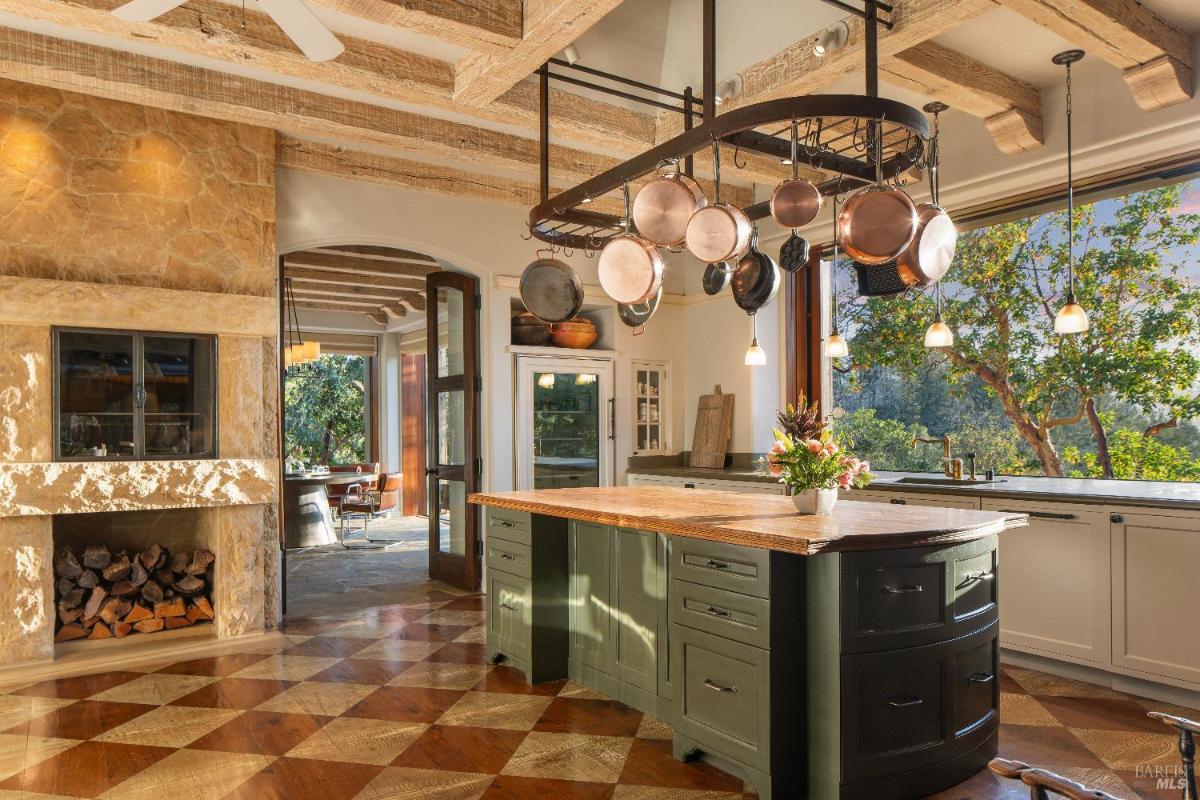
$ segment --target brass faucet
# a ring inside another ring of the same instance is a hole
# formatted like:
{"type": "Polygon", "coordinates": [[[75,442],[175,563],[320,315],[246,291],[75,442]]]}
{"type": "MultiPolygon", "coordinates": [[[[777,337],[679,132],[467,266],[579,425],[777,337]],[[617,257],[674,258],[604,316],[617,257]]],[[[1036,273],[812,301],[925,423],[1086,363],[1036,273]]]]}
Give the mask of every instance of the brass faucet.
{"type": "Polygon", "coordinates": [[[938,438],[929,438],[914,436],[910,445],[913,449],[920,443],[943,444],[943,455],[942,462],[944,476],[957,480],[961,480],[963,476],[963,462],[961,458],[951,458],[951,441],[949,435],[938,438]]]}

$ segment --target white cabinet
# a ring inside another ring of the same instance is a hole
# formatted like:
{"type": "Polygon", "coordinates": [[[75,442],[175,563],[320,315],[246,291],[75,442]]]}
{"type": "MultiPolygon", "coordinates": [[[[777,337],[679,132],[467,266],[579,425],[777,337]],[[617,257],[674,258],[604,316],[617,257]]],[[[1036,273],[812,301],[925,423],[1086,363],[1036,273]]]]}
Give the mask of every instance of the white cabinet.
{"type": "Polygon", "coordinates": [[[1200,604],[1200,515],[1130,512],[1113,513],[1111,524],[1112,606],[1113,626],[1112,659],[1116,666],[1142,673],[1149,678],[1160,677],[1200,684],[1200,625],[1196,617],[1200,604]]]}
{"type": "Polygon", "coordinates": [[[881,502],[896,505],[930,506],[978,510],[980,506],[980,499],[975,497],[964,497],[951,495],[937,494],[908,493],[889,491],[872,491],[868,489],[846,491],[840,492],[840,499],[852,501],[881,502]]]}
{"type": "Polygon", "coordinates": [[[658,454],[670,452],[670,427],[668,423],[669,406],[668,401],[668,374],[666,362],[633,361],[634,426],[634,455],[658,454]]]}
{"type": "Polygon", "coordinates": [[[1002,647],[1094,666],[1105,666],[1110,662],[1111,615],[1110,610],[1109,513],[1075,505],[983,499],[982,510],[1029,513],[1029,526],[1006,531],[999,538],[1000,642],[1002,647]]]}

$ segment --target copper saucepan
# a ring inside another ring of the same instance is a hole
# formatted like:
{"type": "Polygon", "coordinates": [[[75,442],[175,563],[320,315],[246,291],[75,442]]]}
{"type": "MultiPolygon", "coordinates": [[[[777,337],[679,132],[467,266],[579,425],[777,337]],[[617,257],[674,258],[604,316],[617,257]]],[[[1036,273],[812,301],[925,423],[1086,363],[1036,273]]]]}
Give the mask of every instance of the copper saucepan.
{"type": "Polygon", "coordinates": [[[957,231],[953,221],[940,204],[938,114],[947,108],[943,103],[931,103],[924,108],[934,114],[935,133],[930,148],[929,167],[931,202],[918,205],[919,225],[911,245],[897,258],[897,271],[901,278],[912,287],[937,283],[948,272],[954,257],[957,240],[957,231]]]}
{"type": "Polygon", "coordinates": [[[633,234],[624,234],[611,240],[600,253],[598,265],[598,274],[600,285],[611,298],[620,304],[634,304],[641,303],[656,295],[661,287],[664,267],[662,257],[655,245],[641,236],[633,234]]]}
{"type": "Polygon", "coordinates": [[[720,158],[719,143],[714,139],[713,152],[715,190],[715,202],[696,211],[688,222],[685,239],[687,249],[701,261],[709,264],[730,261],[736,262],[749,249],[752,230],[752,226],[748,217],[741,209],[720,201],[720,158]]]}
{"type": "Polygon", "coordinates": [[[799,153],[797,121],[793,117],[791,135],[791,155],[792,177],[779,184],[772,193],[769,204],[771,215],[781,226],[795,230],[812,222],[818,215],[822,206],[822,195],[815,185],[807,180],[798,177],[798,161],[799,153]]]}
{"type": "Polygon", "coordinates": [[[838,219],[838,235],[846,252],[857,262],[871,266],[882,265],[897,258],[911,243],[917,230],[918,216],[915,204],[903,190],[886,186],[882,179],[882,132],[879,123],[874,123],[875,154],[877,183],[854,194],[844,204],[838,219]]]}
{"type": "Polygon", "coordinates": [[[633,205],[632,218],[639,234],[657,246],[674,247],[684,243],[688,222],[694,213],[707,205],[707,200],[700,185],[690,176],[680,171],[676,163],[674,172],[656,177],[644,186],[638,193],[633,205]]]}

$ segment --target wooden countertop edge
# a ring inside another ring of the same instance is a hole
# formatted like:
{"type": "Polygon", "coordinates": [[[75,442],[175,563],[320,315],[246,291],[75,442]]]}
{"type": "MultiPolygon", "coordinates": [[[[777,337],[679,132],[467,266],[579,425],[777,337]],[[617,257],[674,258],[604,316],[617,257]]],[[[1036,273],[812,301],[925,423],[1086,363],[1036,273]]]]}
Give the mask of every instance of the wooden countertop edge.
{"type": "Polygon", "coordinates": [[[955,544],[974,540],[1027,525],[1027,516],[1023,514],[1010,514],[993,522],[981,523],[967,528],[952,530],[938,530],[890,535],[878,534],[867,536],[817,540],[775,536],[747,531],[733,530],[709,524],[693,524],[662,517],[651,517],[586,511],[565,506],[499,497],[485,493],[474,493],[467,497],[468,503],[523,512],[581,520],[600,524],[681,536],[703,540],[804,555],[816,555],[820,553],[881,550],[898,548],[955,544]]]}

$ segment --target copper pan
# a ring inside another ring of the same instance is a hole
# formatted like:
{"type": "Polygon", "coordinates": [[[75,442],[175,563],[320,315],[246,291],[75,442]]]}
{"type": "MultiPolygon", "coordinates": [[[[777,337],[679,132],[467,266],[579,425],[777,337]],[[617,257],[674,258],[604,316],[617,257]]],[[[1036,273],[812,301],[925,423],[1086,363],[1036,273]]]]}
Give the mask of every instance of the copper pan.
{"type": "Polygon", "coordinates": [[[918,223],[916,206],[906,192],[897,188],[890,188],[883,183],[882,172],[883,157],[882,132],[877,123],[873,123],[871,136],[874,141],[874,158],[876,169],[876,184],[859,191],[846,201],[838,217],[838,235],[845,250],[856,262],[871,266],[878,266],[894,260],[909,246],[915,235],[918,223]]]}
{"type": "Polygon", "coordinates": [[[707,200],[699,184],[691,177],[679,171],[677,167],[674,173],[658,176],[645,185],[638,193],[632,208],[632,218],[639,234],[656,245],[664,247],[674,247],[684,243],[688,222],[694,213],[707,205],[707,200]]]}
{"type": "Polygon", "coordinates": [[[598,265],[598,277],[602,288],[615,302],[623,304],[634,304],[641,303],[656,295],[662,284],[664,265],[661,255],[655,245],[641,236],[633,234],[624,234],[611,240],[600,253],[598,265]]]}
{"type": "Polygon", "coordinates": [[[899,275],[910,286],[921,286],[937,283],[948,271],[953,260],[957,239],[957,230],[948,213],[939,206],[929,203],[923,203],[918,206],[919,221],[917,231],[911,243],[897,258],[896,264],[899,275]]]}
{"type": "Polygon", "coordinates": [[[689,221],[686,233],[686,245],[688,250],[702,262],[709,263],[736,261],[748,250],[752,231],[751,221],[741,209],[726,203],[717,203],[698,210],[689,221]]]}
{"type": "Polygon", "coordinates": [[[799,178],[798,173],[799,145],[797,120],[793,117],[791,129],[791,145],[790,162],[792,169],[792,177],[782,182],[773,190],[769,204],[770,214],[781,226],[795,230],[812,222],[818,215],[822,205],[822,195],[815,185],[809,181],[799,178]]]}

